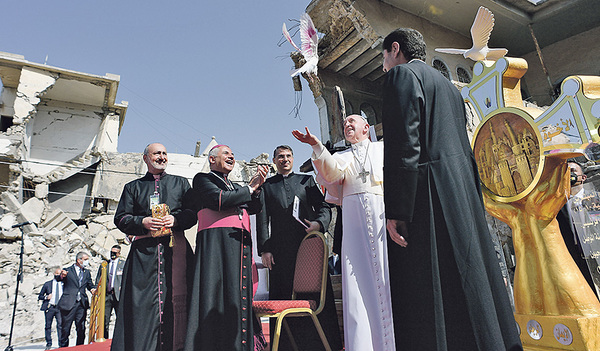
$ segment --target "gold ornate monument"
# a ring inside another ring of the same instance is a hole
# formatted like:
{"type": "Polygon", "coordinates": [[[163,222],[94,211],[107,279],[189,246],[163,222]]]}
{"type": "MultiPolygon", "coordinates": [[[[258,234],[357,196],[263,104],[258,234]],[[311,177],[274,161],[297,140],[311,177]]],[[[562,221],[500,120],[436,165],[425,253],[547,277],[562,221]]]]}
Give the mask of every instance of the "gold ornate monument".
{"type": "Polygon", "coordinates": [[[526,60],[516,58],[503,58],[496,61],[478,61],[474,67],[474,77],[471,83],[462,89],[462,96],[474,109],[480,121],[473,138],[473,150],[478,164],[486,208],[489,213],[508,224],[512,229],[516,260],[515,283],[515,318],[518,323],[521,339],[526,350],[600,350],[600,304],[571,257],[561,236],[556,216],[561,207],[566,203],[570,189],[569,176],[565,159],[583,154],[597,160],[600,118],[600,77],[571,76],[561,84],[561,95],[546,111],[524,107],[520,90],[520,79],[527,70],[526,60]]]}

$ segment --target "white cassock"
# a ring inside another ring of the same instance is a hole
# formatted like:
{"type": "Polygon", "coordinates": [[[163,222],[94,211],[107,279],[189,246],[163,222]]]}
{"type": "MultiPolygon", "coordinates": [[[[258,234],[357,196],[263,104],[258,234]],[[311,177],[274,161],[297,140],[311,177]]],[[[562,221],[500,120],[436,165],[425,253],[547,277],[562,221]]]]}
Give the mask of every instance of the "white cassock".
{"type": "Polygon", "coordinates": [[[395,350],[388,268],[387,247],[383,192],[383,143],[366,140],[352,145],[350,149],[331,155],[321,143],[313,146],[312,162],[317,172],[317,181],[329,190],[325,200],[342,206],[343,237],[342,242],[342,274],[344,330],[345,350],[350,351],[380,351],[395,350]]]}

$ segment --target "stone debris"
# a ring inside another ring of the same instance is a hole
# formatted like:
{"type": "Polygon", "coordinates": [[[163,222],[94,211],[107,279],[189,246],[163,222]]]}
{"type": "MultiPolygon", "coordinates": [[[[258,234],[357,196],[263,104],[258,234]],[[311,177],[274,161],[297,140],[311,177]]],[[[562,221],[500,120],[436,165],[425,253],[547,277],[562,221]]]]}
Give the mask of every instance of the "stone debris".
{"type": "MultiPolygon", "coordinates": [[[[68,267],[74,263],[77,252],[86,250],[90,255],[92,279],[95,279],[97,270],[103,260],[109,257],[110,248],[115,244],[121,244],[124,257],[130,249],[124,235],[114,225],[112,215],[97,215],[86,219],[83,225],[75,226],[75,230],[59,229],[55,226],[45,226],[43,222],[37,232],[25,233],[23,263],[23,280],[20,284],[17,299],[17,311],[15,315],[15,326],[13,332],[13,344],[43,340],[44,336],[44,313],[40,309],[41,303],[37,297],[44,283],[53,278],[54,267],[68,267]]],[[[5,311],[0,317],[0,341],[7,342],[10,331],[21,245],[21,235],[19,229],[3,230],[8,226],[15,224],[17,215],[7,212],[0,219],[0,224],[3,228],[0,234],[0,310],[5,311]]]]}
{"type": "MultiPolygon", "coordinates": [[[[102,260],[109,258],[111,246],[118,244],[122,247],[121,256],[126,259],[130,247],[125,235],[114,225],[112,212],[93,212],[75,221],[68,214],[37,197],[32,197],[22,204],[12,192],[4,191],[0,196],[0,310],[7,311],[0,316],[0,342],[8,343],[21,247],[21,230],[11,226],[27,221],[34,223],[23,227],[24,234],[23,279],[19,287],[12,341],[13,345],[17,344],[44,341],[44,313],[40,310],[41,302],[37,299],[44,282],[53,279],[53,272],[56,267],[68,267],[74,263],[77,252],[84,251],[90,254],[91,273],[94,281],[102,260]]],[[[236,163],[235,182],[247,183],[256,170],[257,164],[270,164],[267,154],[263,154],[249,162],[240,161],[236,163]]],[[[36,187],[36,195],[47,196],[47,186],[36,187]]],[[[186,231],[188,239],[194,247],[195,229],[186,231]]],[[[112,182],[111,187],[122,189],[123,184],[112,182]]],[[[53,338],[56,338],[55,327],[53,325],[53,338]]],[[[180,163],[188,160],[182,155],[180,163]]],[[[176,155],[175,158],[174,167],[179,163],[176,155]]],[[[136,154],[136,160],[141,159],[141,154],[136,154]]],[[[89,313],[86,327],[89,326],[89,313]]],[[[101,180],[106,183],[110,178],[101,180]]]]}

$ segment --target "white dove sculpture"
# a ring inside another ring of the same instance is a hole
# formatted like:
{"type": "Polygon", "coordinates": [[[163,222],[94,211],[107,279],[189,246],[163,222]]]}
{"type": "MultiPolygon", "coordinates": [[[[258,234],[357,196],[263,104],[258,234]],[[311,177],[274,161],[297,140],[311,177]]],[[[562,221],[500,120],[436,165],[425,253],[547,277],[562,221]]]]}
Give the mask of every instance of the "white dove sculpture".
{"type": "Polygon", "coordinates": [[[473,47],[467,50],[465,49],[438,48],[434,49],[437,52],[452,54],[462,54],[465,58],[469,58],[475,61],[486,60],[497,60],[503,57],[507,54],[508,50],[504,48],[499,48],[489,49],[488,44],[489,38],[494,26],[494,17],[492,12],[488,9],[482,6],[480,6],[470,31],[473,43],[473,47]]]}
{"type": "Polygon", "coordinates": [[[285,23],[283,25],[282,30],[283,34],[293,47],[302,54],[306,61],[306,63],[300,68],[291,71],[291,76],[293,77],[304,72],[308,73],[317,74],[318,55],[317,51],[318,43],[317,31],[310,17],[307,13],[303,13],[300,19],[301,49],[293,42],[291,37],[287,30],[285,23]]]}

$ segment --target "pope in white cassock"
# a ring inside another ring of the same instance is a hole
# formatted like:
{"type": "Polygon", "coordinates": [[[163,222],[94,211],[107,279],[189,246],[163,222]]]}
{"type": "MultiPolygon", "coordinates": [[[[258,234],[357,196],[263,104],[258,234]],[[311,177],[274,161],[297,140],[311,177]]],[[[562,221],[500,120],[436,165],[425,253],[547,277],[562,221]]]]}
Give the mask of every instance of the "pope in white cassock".
{"type": "Polygon", "coordinates": [[[387,242],[383,193],[383,142],[372,142],[368,139],[369,125],[363,117],[358,115],[351,115],[344,119],[344,134],[347,141],[351,143],[351,148],[331,155],[318,139],[306,129],[306,135],[295,129],[292,133],[295,138],[304,143],[310,144],[313,148],[312,161],[317,173],[317,181],[328,189],[326,200],[342,206],[342,222],[343,226],[342,247],[342,279],[345,351],[380,351],[395,350],[394,332],[392,316],[388,269],[387,242]]]}

